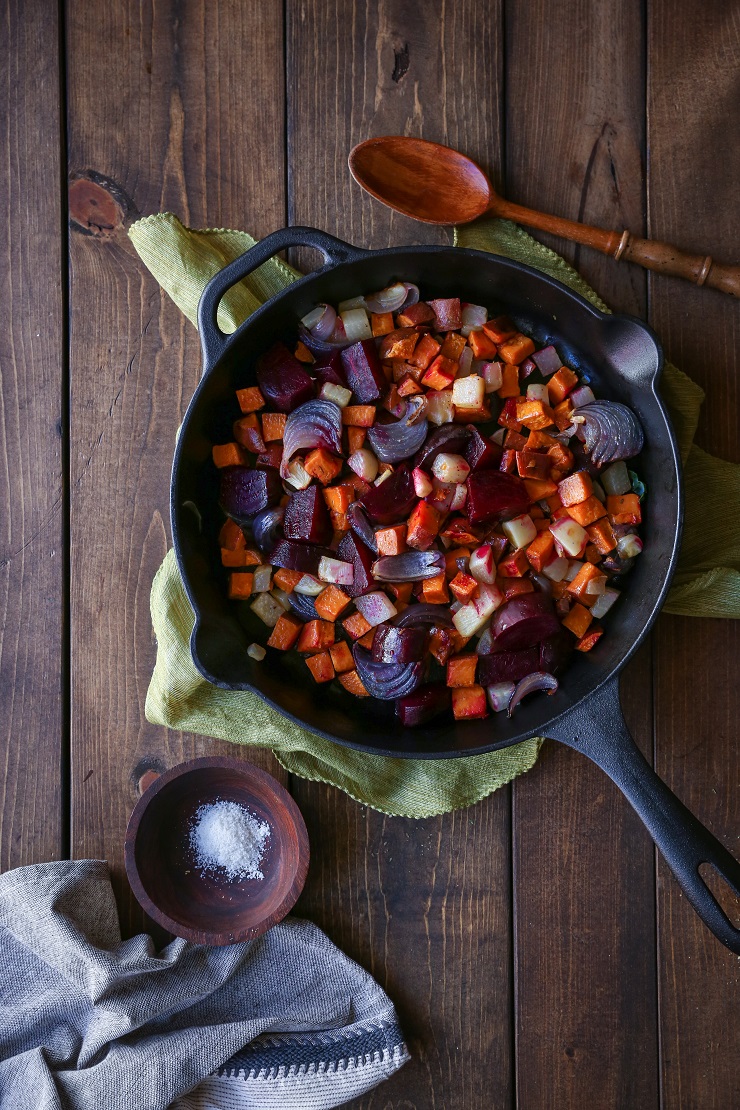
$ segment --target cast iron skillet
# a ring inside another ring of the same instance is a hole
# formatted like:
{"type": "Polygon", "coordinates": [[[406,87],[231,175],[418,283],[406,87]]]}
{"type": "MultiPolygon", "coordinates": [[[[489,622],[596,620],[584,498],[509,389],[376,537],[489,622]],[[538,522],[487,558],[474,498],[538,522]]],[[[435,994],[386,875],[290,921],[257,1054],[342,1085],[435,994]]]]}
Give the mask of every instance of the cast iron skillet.
{"type": "Polygon", "coordinates": [[[682,518],[680,466],[672,430],[656,389],[663,358],[653,333],[635,318],[603,314],[559,283],[530,268],[488,253],[448,247],[405,247],[380,251],[360,250],[315,229],[296,227],[273,233],[217,274],[204,291],[198,311],[203,353],[203,377],[187,410],[175,453],[171,493],[172,529],[177,560],[196,618],[190,646],[195,665],[209,681],[223,688],[252,690],[293,721],[333,741],[379,755],[430,758],[460,757],[494,750],[542,734],[576,748],[597,763],[621,789],[641,817],[698,914],[720,940],[740,954],[740,931],[732,925],[698,872],[701,863],[710,863],[740,895],[740,865],[664,785],[643,757],[628,732],[619,704],[618,673],[646,637],[664,600],[678,552],[682,518]],[[210,460],[212,443],[228,441],[237,414],[234,390],[254,380],[254,360],[279,338],[295,338],[297,320],[318,302],[332,303],[385,286],[394,278],[418,284],[422,297],[456,296],[508,314],[541,344],[552,340],[567,363],[588,372],[598,397],[623,400],[639,415],[647,443],[636,465],[649,493],[644,502],[646,547],[625,583],[624,596],[609,615],[608,632],[590,653],[577,653],[556,694],[526,699],[511,720],[500,715],[480,721],[431,723],[425,728],[405,730],[393,716],[393,706],[369,698],[360,702],[342,689],[316,685],[296,652],[269,654],[267,662],[254,663],[245,652],[251,642],[264,640],[265,629],[245,604],[228,601],[216,536],[223,518],[218,506],[218,478],[210,460]],[[229,288],[275,254],[293,245],[314,246],[324,255],[324,266],[271,299],[230,336],[223,333],[217,323],[217,307],[229,288]]]}

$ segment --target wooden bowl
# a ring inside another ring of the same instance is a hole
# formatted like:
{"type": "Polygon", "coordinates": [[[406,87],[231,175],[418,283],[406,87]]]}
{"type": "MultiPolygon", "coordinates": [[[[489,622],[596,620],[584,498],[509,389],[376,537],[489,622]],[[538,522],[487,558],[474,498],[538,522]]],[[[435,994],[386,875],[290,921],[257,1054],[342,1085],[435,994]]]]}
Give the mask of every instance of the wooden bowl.
{"type": "Polygon", "coordinates": [[[227,757],[206,757],[183,763],[163,773],[142,795],[130,817],[125,840],[125,862],[128,878],[136,898],[152,919],[174,934],[198,944],[227,945],[255,938],[283,919],[295,903],[307,878],[309,846],[305,822],[293,798],[272,776],[247,762],[227,757]],[[223,873],[197,868],[189,842],[190,827],[198,807],[220,800],[238,803],[270,826],[270,834],[260,866],[264,879],[228,880],[223,873]]]}

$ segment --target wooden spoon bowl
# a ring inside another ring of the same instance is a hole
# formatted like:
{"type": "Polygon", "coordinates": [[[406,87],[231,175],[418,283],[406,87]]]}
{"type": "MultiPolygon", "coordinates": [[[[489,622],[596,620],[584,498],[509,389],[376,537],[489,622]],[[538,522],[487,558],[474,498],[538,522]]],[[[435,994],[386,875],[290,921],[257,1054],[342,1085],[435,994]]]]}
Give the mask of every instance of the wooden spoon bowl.
{"type": "Polygon", "coordinates": [[[170,932],[198,944],[225,945],[256,938],[285,917],[295,903],[305,883],[309,858],[309,841],[303,817],[291,796],[272,776],[246,761],[223,757],[197,759],[174,767],[160,776],[141,796],[130,818],[125,839],[125,866],[134,895],[148,914],[170,932]],[[264,879],[228,880],[223,873],[197,868],[189,842],[190,828],[199,806],[219,800],[230,801],[246,807],[253,815],[269,824],[271,831],[260,866],[264,879]]]}

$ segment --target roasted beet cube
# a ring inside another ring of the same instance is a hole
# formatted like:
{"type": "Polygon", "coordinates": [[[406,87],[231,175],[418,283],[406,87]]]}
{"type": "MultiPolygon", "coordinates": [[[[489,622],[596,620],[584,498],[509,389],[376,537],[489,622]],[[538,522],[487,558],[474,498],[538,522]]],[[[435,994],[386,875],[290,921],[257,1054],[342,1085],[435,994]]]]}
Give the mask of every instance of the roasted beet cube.
{"type": "Polygon", "coordinates": [[[260,453],[256,460],[256,467],[262,469],[272,469],[279,470],[281,463],[283,451],[283,447],[282,443],[273,443],[266,445],[265,451],[260,453]]]}
{"type": "Polygon", "coordinates": [[[420,687],[411,693],[396,700],[396,714],[404,727],[414,727],[425,723],[449,709],[451,702],[451,690],[443,684],[429,684],[420,687]]]}
{"type": "Polygon", "coordinates": [[[269,562],[274,566],[316,576],[318,572],[319,564],[322,557],[334,558],[334,552],[324,547],[299,541],[285,539],[278,542],[273,550],[269,555],[269,562]]]}
{"type": "Polygon", "coordinates": [[[374,662],[404,664],[419,661],[423,659],[428,640],[428,631],[423,628],[401,628],[386,624],[376,626],[372,652],[374,662]]]}
{"type": "Polygon", "coordinates": [[[328,544],[332,536],[332,526],[322,491],[319,486],[312,485],[304,489],[292,493],[286,507],[284,522],[284,530],[286,538],[316,544],[328,544]]]}
{"type": "Polygon", "coordinates": [[[523,481],[514,474],[504,473],[498,470],[479,470],[470,474],[467,481],[468,493],[466,509],[470,521],[474,524],[496,519],[504,519],[516,516],[526,512],[529,505],[529,495],[523,481]]]}
{"type": "Polygon", "coordinates": [[[517,682],[528,675],[539,670],[540,653],[538,645],[519,651],[503,651],[480,657],[478,674],[480,683],[485,686],[501,682],[517,682]]]}
{"type": "Polygon", "coordinates": [[[263,510],[277,505],[283,492],[279,476],[274,470],[257,470],[245,467],[230,467],[221,472],[219,502],[225,513],[240,523],[244,523],[263,510]]]}
{"type": "Polygon", "coordinates": [[[551,599],[541,592],[517,595],[503,604],[494,614],[491,627],[495,651],[517,651],[534,646],[560,632],[560,624],[554,611],[551,599]]]}
{"type": "Polygon", "coordinates": [[[470,434],[470,438],[463,452],[464,456],[472,471],[489,468],[497,468],[502,457],[503,451],[502,447],[496,443],[483,436],[474,425],[466,425],[466,429],[470,434]]]}
{"type": "Polygon", "coordinates": [[[565,669],[574,648],[574,640],[572,635],[566,630],[562,628],[555,634],[539,644],[539,670],[555,675],[559,674],[565,669]]]}
{"type": "Polygon", "coordinates": [[[375,559],[375,555],[363,541],[353,533],[349,531],[343,538],[338,546],[335,557],[341,561],[351,563],[354,570],[353,584],[342,587],[353,598],[376,588],[376,584],[372,574],[372,565],[375,559]]]}
{"type": "Polygon", "coordinates": [[[339,385],[346,387],[347,383],[342,366],[340,349],[318,356],[316,365],[312,368],[319,386],[327,383],[339,385]]]}
{"type": "Polygon", "coordinates": [[[283,343],[277,343],[259,359],[257,370],[257,378],[263,395],[273,408],[286,413],[290,412],[301,404],[313,398],[315,394],[314,382],[304,367],[293,355],[283,343]]]}
{"type": "Polygon", "coordinates": [[[462,328],[461,304],[459,298],[451,298],[449,299],[436,299],[428,302],[430,307],[435,312],[435,328],[439,331],[453,331],[462,328]]]}
{"type": "Polygon", "coordinates": [[[360,499],[368,517],[373,523],[388,524],[406,520],[417,500],[412,475],[407,465],[402,462],[390,476],[378,486],[372,486],[360,499]]]}
{"type": "Polygon", "coordinates": [[[347,384],[359,402],[365,404],[378,400],[387,387],[386,379],[377,352],[374,340],[368,338],[342,350],[341,359],[347,384]]]}

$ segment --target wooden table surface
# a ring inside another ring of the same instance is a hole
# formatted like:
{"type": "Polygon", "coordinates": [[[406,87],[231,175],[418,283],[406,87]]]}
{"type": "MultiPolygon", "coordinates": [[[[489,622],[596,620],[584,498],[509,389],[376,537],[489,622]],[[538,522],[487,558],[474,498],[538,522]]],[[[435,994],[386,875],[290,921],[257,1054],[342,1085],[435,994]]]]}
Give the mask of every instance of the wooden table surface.
{"type": "MultiPolygon", "coordinates": [[[[63,857],[104,857],[111,863],[125,931],[148,927],[123,877],[122,840],[142,769],[167,767],[197,755],[235,753],[254,760],[286,782],[306,816],[314,855],[300,910],[380,980],[398,1007],[414,1060],[355,1106],[380,1110],[597,1107],[723,1110],[740,1105],[740,962],[711,937],[687,905],[640,823],[606,777],[578,754],[548,745],[534,771],[469,810],[418,822],[383,817],[330,788],[288,777],[270,755],[150,726],[142,710],[155,655],[148,602],[152,578],[169,545],[168,486],[175,431],[200,374],[198,336],[139,263],[125,232],[134,216],[170,209],[191,227],[243,227],[260,236],[290,223],[313,224],[364,246],[448,242],[451,234],[397,217],[359,191],[345,168],[350,146],[373,134],[406,133],[448,143],[480,160],[508,196],[546,211],[656,237],[737,264],[740,215],[740,8],[727,0],[599,0],[426,0],[170,0],[108,3],[5,0],[0,28],[0,275],[2,387],[0,561],[1,868],[63,857]]],[[[738,852],[739,625],[729,621],[662,616],[650,641],[624,673],[621,697],[634,734],[662,777],[725,844],[738,852]]],[[[650,321],[670,357],[707,390],[697,442],[728,460],[740,461],[738,374],[740,319],[737,300],[556,243],[613,307],[650,321]]]]}

